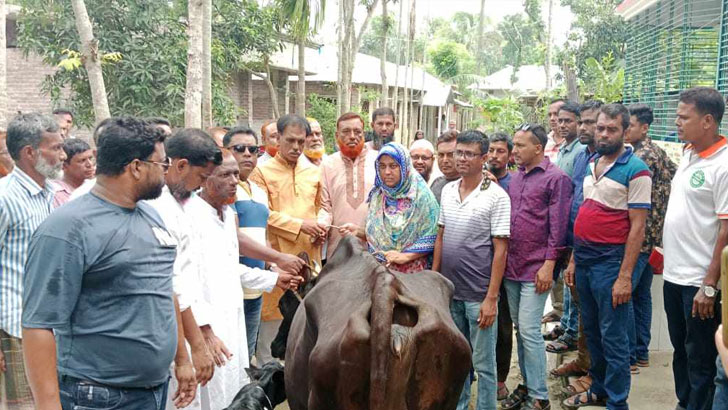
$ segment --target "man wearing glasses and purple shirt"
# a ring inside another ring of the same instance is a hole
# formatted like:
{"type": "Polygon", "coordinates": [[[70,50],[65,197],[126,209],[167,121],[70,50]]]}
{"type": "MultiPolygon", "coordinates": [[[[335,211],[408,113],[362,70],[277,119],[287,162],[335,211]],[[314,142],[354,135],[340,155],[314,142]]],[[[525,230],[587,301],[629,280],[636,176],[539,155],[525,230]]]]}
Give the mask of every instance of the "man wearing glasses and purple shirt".
{"type": "Polygon", "coordinates": [[[502,404],[503,410],[520,409],[537,410],[551,408],[546,383],[546,359],[544,342],[540,332],[541,320],[549,290],[553,285],[557,262],[566,250],[566,240],[572,196],[572,187],[570,178],[543,154],[548,140],[545,129],[541,125],[525,124],[515,132],[513,154],[519,169],[512,177],[508,190],[511,201],[511,233],[505,277],[505,284],[511,316],[516,330],[519,364],[524,383],[518,386],[502,404]]]}

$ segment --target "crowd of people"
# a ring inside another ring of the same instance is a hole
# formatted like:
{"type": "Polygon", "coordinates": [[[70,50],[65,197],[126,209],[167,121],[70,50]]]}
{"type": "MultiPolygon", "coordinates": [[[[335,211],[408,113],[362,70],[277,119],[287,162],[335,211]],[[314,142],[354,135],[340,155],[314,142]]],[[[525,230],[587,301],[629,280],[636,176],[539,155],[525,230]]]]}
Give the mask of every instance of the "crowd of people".
{"type": "Polygon", "coordinates": [[[663,273],[665,310],[672,344],[674,381],[679,410],[728,409],[727,352],[721,340],[718,284],[721,252],[728,243],[728,145],[719,130],[726,103],[715,89],[700,87],[681,92],[675,122],[680,139],[686,143],[678,165],[648,136],[654,113],[648,105],[556,100],[549,105],[549,132],[540,124],[525,123],[512,132],[457,131],[453,123],[433,143],[419,130],[409,148],[395,141],[397,118],[392,108],[375,109],[368,134],[362,116],[348,112],[336,120],[336,152],[327,155],[320,123],[292,114],[264,123],[259,134],[246,126],[174,129],[166,119],[109,118],[95,126],[92,145],[72,136],[73,113],[58,109],[54,117],[36,113],[18,114],[0,137],[0,373],[0,400],[11,409],[113,408],[118,409],[224,409],[249,380],[245,368],[273,360],[270,347],[283,317],[277,306],[283,291],[299,286],[303,267],[319,272],[344,236],[358,236],[376,259],[393,271],[408,275],[432,268],[454,283],[451,317],[472,348],[472,370],[463,387],[457,410],[468,409],[472,383],[477,383],[476,409],[533,410],[551,408],[546,375],[579,377],[565,387],[563,407],[573,409],[588,405],[627,410],[631,378],[649,365],[652,274],[663,273]],[[522,384],[506,386],[512,356],[514,333],[522,384]],[[548,371],[546,353],[578,352],[576,359],[548,371]],[[543,322],[559,323],[542,335],[543,322]],[[543,315],[549,294],[554,310],[543,315]]]}

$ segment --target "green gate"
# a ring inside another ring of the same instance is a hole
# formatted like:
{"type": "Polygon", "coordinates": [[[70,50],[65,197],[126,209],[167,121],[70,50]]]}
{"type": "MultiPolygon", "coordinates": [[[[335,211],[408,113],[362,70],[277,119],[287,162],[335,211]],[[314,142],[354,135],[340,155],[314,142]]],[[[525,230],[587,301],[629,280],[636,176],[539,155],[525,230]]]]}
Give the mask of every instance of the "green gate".
{"type": "MultiPolygon", "coordinates": [[[[654,109],[655,119],[649,134],[655,140],[677,141],[676,130],[674,123],[678,97],[681,90],[696,86],[707,86],[716,87],[728,97],[728,0],[659,0],[629,20],[631,35],[626,48],[624,102],[628,104],[640,102],[650,105],[654,109]]],[[[723,131],[728,132],[728,117],[723,122],[723,131]]]]}

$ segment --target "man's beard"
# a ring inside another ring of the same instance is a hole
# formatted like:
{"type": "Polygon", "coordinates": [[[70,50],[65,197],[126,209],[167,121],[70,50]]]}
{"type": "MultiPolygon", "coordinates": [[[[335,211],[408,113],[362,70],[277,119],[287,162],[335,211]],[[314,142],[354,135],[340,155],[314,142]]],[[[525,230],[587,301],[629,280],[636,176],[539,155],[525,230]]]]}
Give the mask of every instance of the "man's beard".
{"type": "Polygon", "coordinates": [[[325,152],[325,150],[322,146],[321,148],[315,149],[305,149],[304,151],[304,155],[308,158],[313,160],[317,160],[322,158],[325,152]]]}
{"type": "Polygon", "coordinates": [[[49,163],[42,155],[39,155],[38,160],[34,168],[39,173],[43,176],[48,179],[56,179],[60,178],[62,166],[62,164],[60,163],[54,166],[49,163]]]}
{"type": "Polygon", "coordinates": [[[349,147],[348,145],[344,144],[337,140],[337,143],[339,147],[341,154],[353,160],[357,158],[361,153],[365,145],[363,138],[357,145],[353,147],[349,147]]]}
{"type": "Polygon", "coordinates": [[[147,185],[143,191],[139,193],[137,201],[146,200],[150,200],[158,198],[161,194],[164,186],[164,182],[163,179],[160,183],[156,184],[151,184],[147,185]]]}
{"type": "Polygon", "coordinates": [[[278,152],[278,147],[276,146],[266,146],[265,149],[266,153],[268,153],[271,157],[275,157],[278,152]]]}
{"type": "Polygon", "coordinates": [[[183,181],[175,185],[171,184],[167,184],[171,194],[173,195],[173,197],[179,201],[185,201],[191,197],[192,192],[185,189],[183,181]]]}
{"type": "Polygon", "coordinates": [[[597,144],[596,149],[597,153],[602,156],[609,155],[611,155],[617,152],[621,149],[622,145],[623,144],[616,143],[618,144],[611,144],[606,146],[600,145],[602,144],[597,144]]]}

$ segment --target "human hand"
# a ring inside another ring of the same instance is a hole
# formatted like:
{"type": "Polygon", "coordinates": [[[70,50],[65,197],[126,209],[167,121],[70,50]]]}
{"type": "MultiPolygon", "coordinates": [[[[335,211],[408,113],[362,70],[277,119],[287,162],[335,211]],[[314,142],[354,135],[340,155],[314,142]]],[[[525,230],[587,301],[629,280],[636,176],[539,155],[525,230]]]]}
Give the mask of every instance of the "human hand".
{"type": "Polygon", "coordinates": [[[575,263],[572,261],[570,261],[566,268],[564,272],[564,281],[570,289],[574,290],[575,286],[575,263]]]}
{"type": "Polygon", "coordinates": [[[325,225],[319,223],[315,220],[309,219],[305,219],[302,224],[300,230],[304,233],[310,236],[315,239],[326,234],[326,230],[324,229],[325,225]]]}
{"type": "Polygon", "coordinates": [[[347,223],[342,225],[339,229],[339,233],[343,236],[358,236],[358,233],[360,229],[359,226],[356,225],[352,223],[347,223]]]}
{"type": "Polygon", "coordinates": [[[175,377],[178,383],[178,387],[172,398],[174,404],[176,408],[183,408],[189,405],[195,397],[197,383],[195,375],[195,370],[191,362],[188,361],[180,364],[175,364],[175,377]]]}
{"type": "Polygon", "coordinates": [[[497,178],[494,174],[487,170],[484,170],[483,173],[484,176],[493,182],[498,183],[498,179],[497,178]]]}
{"type": "Polygon", "coordinates": [[[191,359],[194,366],[197,381],[201,386],[205,386],[212,377],[214,373],[215,364],[212,355],[205,344],[201,342],[200,346],[194,347],[191,348],[191,359]]]}
{"type": "MultiPolygon", "coordinates": [[[[304,281],[303,277],[295,275],[287,274],[289,273],[278,272],[278,278],[276,284],[276,286],[285,291],[289,289],[297,290],[300,283],[304,281]]],[[[274,267],[273,271],[276,271],[274,267]]]]}
{"type": "Polygon", "coordinates": [[[275,262],[280,272],[283,272],[291,274],[296,274],[300,272],[305,265],[305,261],[297,256],[284,253],[280,253],[279,258],[275,262]]]}
{"type": "Polygon", "coordinates": [[[497,298],[493,299],[486,297],[481,304],[479,312],[478,321],[479,327],[482,329],[492,326],[495,321],[498,312],[497,305],[497,298]]]}
{"type": "Polygon", "coordinates": [[[233,355],[229,351],[221,339],[217,337],[209,326],[203,326],[203,335],[208,349],[212,356],[215,363],[218,367],[224,366],[227,360],[231,359],[233,355]]]}
{"type": "Polygon", "coordinates": [[[553,268],[546,265],[546,262],[537,272],[535,279],[536,293],[540,294],[546,292],[550,290],[553,284],[553,268]]]}
{"type": "Polygon", "coordinates": [[[696,317],[698,316],[703,320],[713,318],[715,314],[714,307],[715,301],[715,297],[710,297],[706,296],[702,289],[699,289],[695,296],[693,300],[692,313],[692,317],[696,317]]]}
{"type": "Polygon", "coordinates": [[[631,299],[632,287],[631,281],[631,277],[623,276],[621,273],[616,280],[612,288],[612,296],[613,308],[616,309],[620,305],[626,303],[631,299]]]}
{"type": "Polygon", "coordinates": [[[386,259],[388,263],[392,263],[400,265],[403,264],[407,263],[409,260],[405,254],[400,252],[394,251],[386,251],[388,252],[384,252],[385,259],[386,259]]]}

